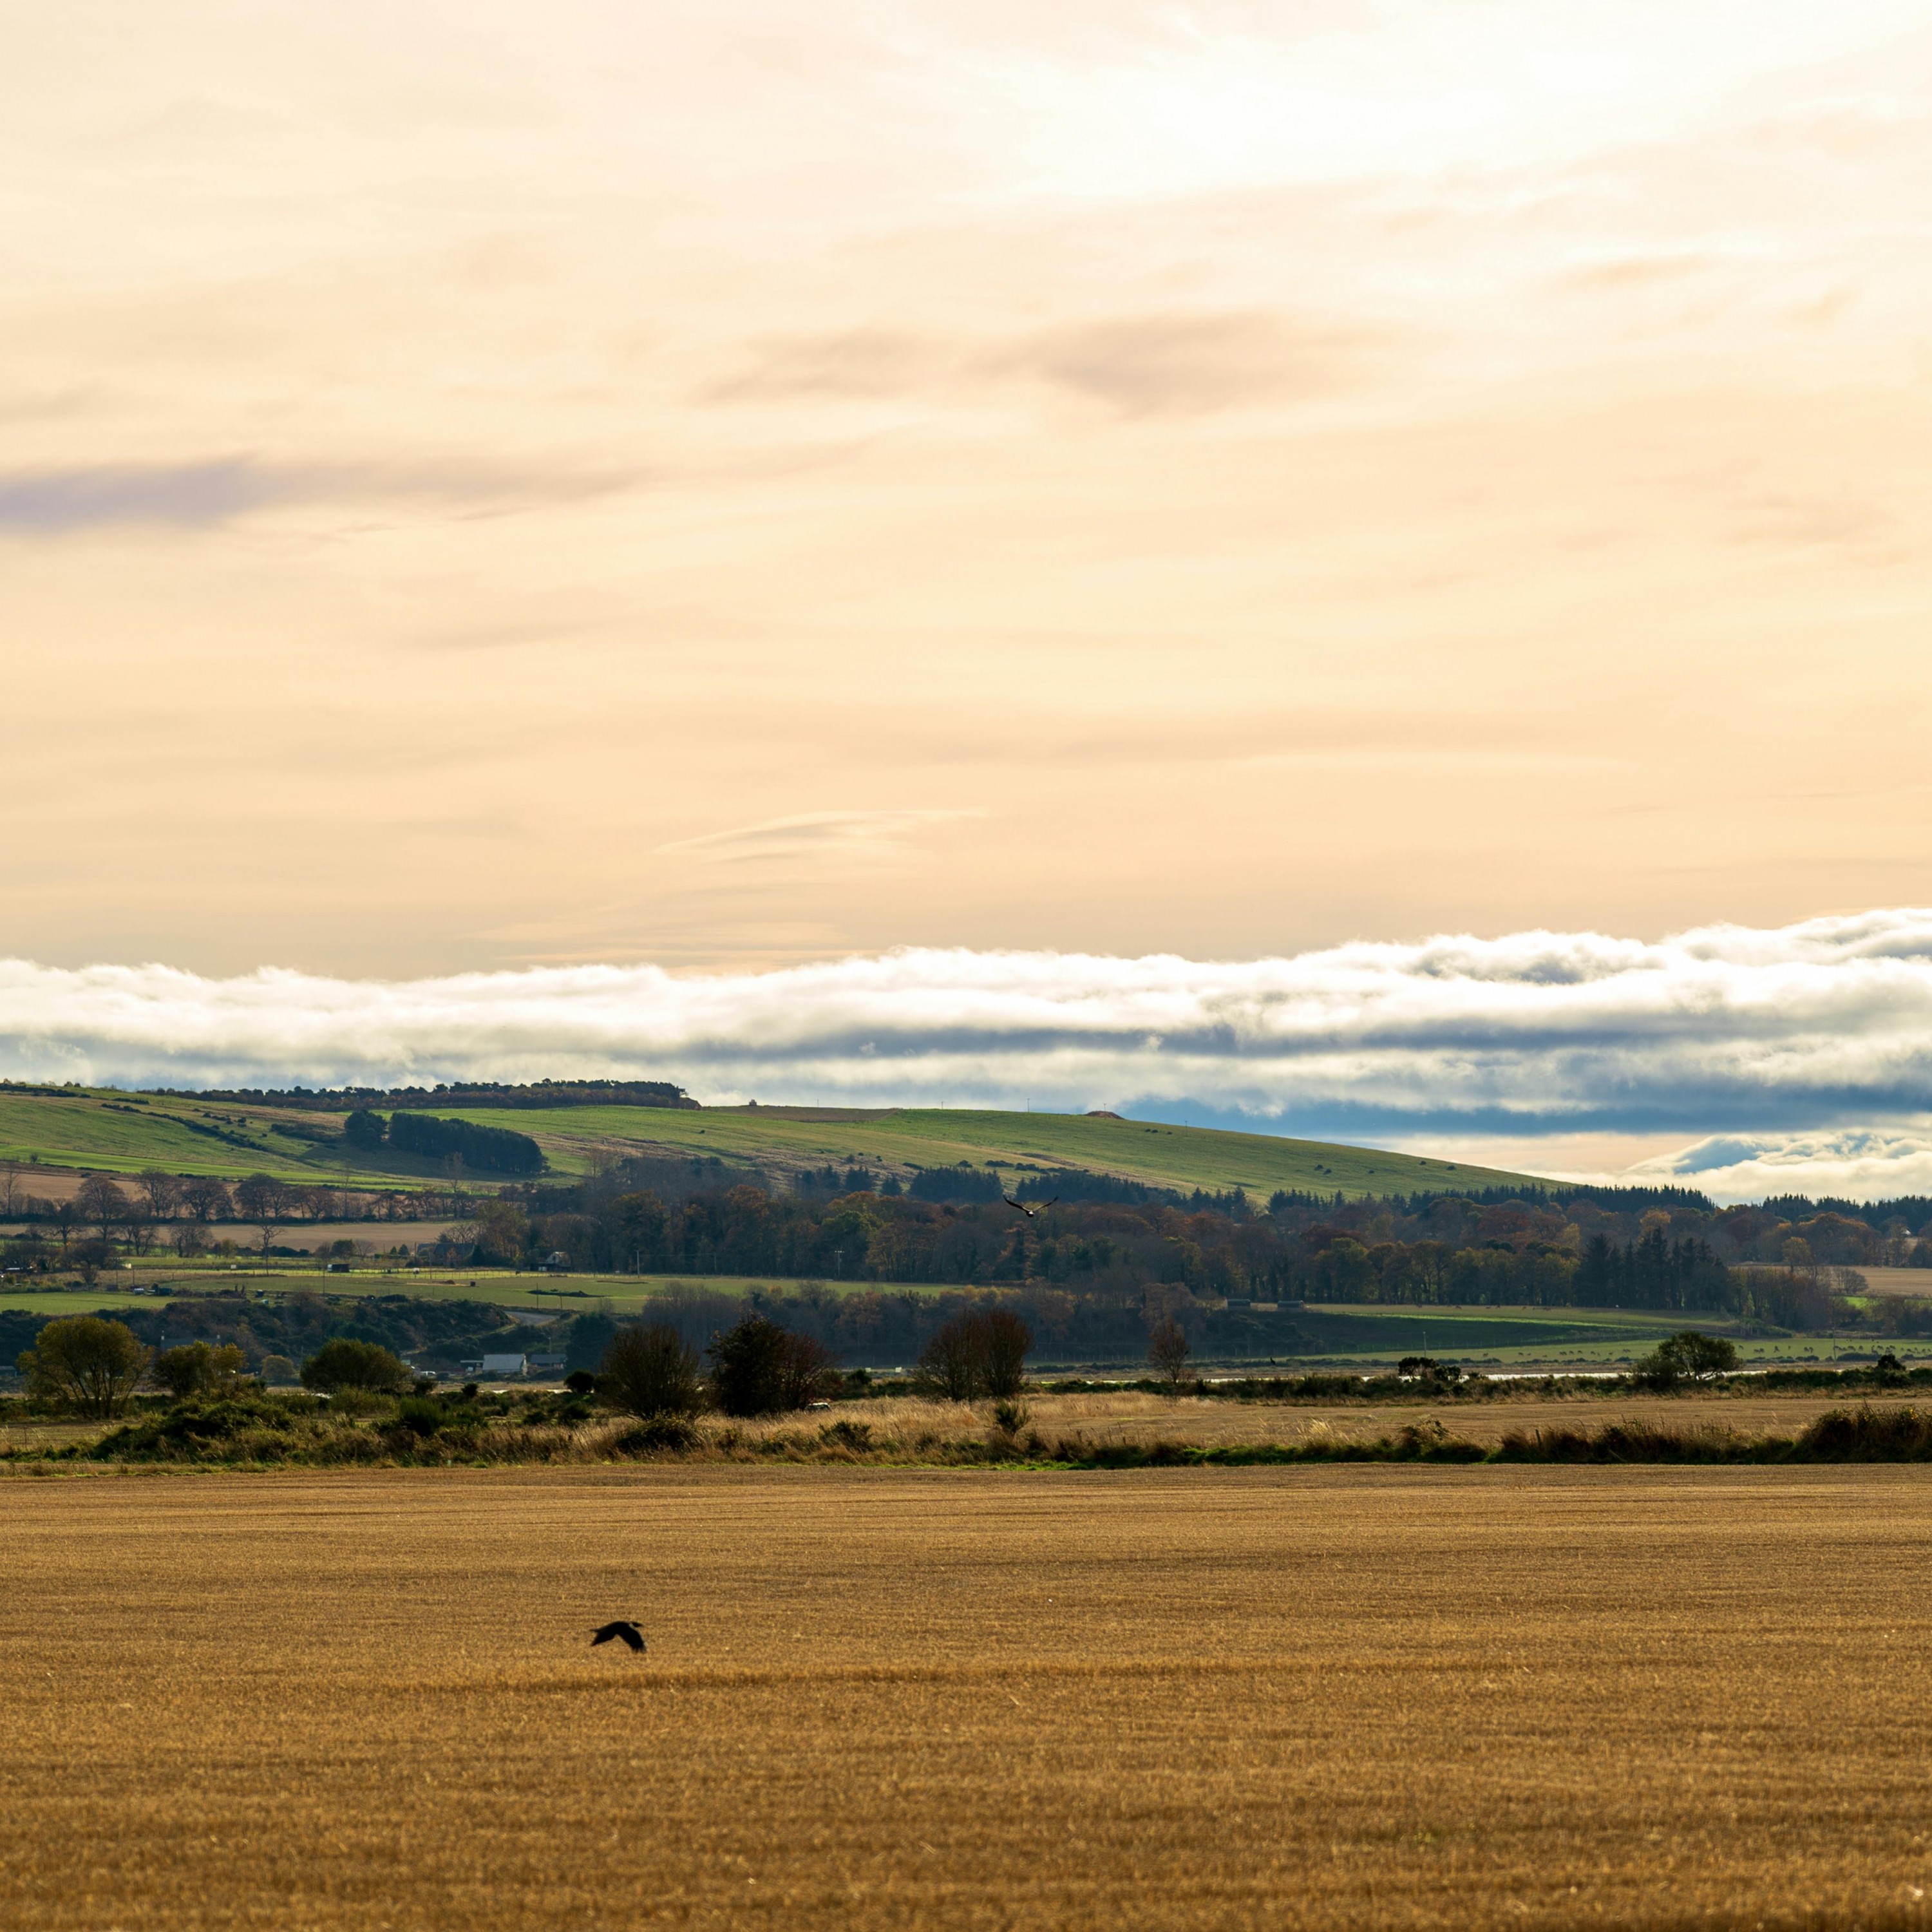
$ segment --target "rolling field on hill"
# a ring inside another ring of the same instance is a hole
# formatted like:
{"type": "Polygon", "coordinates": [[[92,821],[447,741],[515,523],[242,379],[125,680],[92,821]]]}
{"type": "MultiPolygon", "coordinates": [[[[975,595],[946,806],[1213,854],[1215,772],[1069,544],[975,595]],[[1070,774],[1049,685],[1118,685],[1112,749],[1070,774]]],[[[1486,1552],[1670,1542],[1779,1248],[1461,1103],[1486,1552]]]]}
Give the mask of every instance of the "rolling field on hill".
{"type": "Polygon", "coordinates": [[[539,1139],[554,1166],[589,1165],[599,1150],[638,1145],[789,1171],[855,1163],[902,1172],[967,1162],[1025,1172],[1066,1166],[1106,1172],[1162,1186],[1220,1190],[1240,1186],[1263,1198],[1278,1188],[1352,1194],[1445,1190],[1521,1180],[1524,1176],[1405,1155],[1313,1142],[1094,1116],[946,1109],[850,1110],[762,1106],[686,1111],[589,1108],[503,1113],[452,1109],[452,1117],[515,1126],[539,1139]]]}
{"type": "MultiPolygon", "coordinates": [[[[559,1174],[585,1174],[610,1156],[714,1156],[726,1164],[782,1177],[832,1165],[910,1177],[916,1170],[968,1163],[1002,1169],[1013,1180],[1064,1167],[1110,1173],[1159,1186],[1222,1191],[1238,1186],[1263,1199],[1277,1189],[1353,1195],[1459,1190],[1531,1179],[1519,1174],[1340,1144],[1100,1117],[944,1109],[870,1110],[758,1107],[692,1109],[592,1106],[535,1109],[436,1107],[436,1114],[532,1135],[559,1174]]],[[[390,1184],[442,1178],[440,1164],[393,1153],[354,1151],[340,1139],[341,1114],[103,1089],[0,1088],[0,1160],[128,1173],[147,1167],[232,1178],[262,1170],[285,1178],[390,1184]]]]}

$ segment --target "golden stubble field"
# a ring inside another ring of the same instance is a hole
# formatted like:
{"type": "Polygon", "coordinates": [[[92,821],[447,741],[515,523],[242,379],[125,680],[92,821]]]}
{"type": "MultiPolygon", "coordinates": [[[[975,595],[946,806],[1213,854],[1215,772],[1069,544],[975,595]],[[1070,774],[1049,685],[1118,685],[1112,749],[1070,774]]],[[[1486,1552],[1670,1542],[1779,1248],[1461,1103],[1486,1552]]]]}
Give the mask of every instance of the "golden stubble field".
{"type": "Polygon", "coordinates": [[[0,1923],[8,1928],[1204,1927],[1918,1923],[1932,1887],[1932,1471],[1334,1468],[1114,1474],[712,1468],[106,1476],[0,1481],[0,1923]],[[591,1622],[630,1612],[652,1632],[649,1658],[585,1646],[591,1622]]]}

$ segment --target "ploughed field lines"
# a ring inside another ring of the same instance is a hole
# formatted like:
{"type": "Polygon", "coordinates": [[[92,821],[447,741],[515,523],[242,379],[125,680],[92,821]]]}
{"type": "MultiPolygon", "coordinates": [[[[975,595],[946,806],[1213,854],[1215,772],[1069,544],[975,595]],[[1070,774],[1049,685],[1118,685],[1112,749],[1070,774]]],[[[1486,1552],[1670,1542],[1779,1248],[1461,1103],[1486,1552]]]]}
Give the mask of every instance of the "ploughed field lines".
{"type": "Polygon", "coordinates": [[[1094,1475],[730,1468],[200,1476],[5,1482],[9,1588],[0,1604],[0,1920],[10,1927],[1252,1926],[1915,1922],[1932,1882],[1925,1779],[1932,1712],[1922,1577],[1932,1538],[1932,1472],[1858,1469],[1311,1469],[1094,1475]],[[588,1648],[591,1628],[619,1615],[640,1620],[647,1655],[588,1648]]]}

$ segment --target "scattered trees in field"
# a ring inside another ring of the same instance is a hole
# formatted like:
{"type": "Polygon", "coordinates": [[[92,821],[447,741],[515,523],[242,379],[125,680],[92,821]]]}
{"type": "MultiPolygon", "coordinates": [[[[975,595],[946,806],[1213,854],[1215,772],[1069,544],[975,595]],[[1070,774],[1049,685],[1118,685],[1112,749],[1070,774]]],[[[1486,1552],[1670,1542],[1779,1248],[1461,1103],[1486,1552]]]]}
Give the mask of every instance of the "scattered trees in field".
{"type": "Polygon", "coordinates": [[[610,1406],[640,1418],[695,1413],[703,1403],[699,1355],[670,1324],[661,1322],[620,1329],[605,1350],[595,1386],[610,1406]]]}
{"type": "Polygon", "coordinates": [[[91,1419],[108,1420],[119,1411],[148,1367],[149,1353],[125,1324],[92,1315],[57,1318],[40,1330],[33,1347],[18,1357],[17,1366],[32,1395],[58,1402],[91,1419]]]}
{"type": "Polygon", "coordinates": [[[406,1365],[392,1352],[379,1344],[349,1337],[337,1337],[326,1342],[302,1366],[301,1378],[305,1388],[332,1394],[345,1388],[382,1393],[398,1391],[408,1385],[412,1378],[406,1365]]]}

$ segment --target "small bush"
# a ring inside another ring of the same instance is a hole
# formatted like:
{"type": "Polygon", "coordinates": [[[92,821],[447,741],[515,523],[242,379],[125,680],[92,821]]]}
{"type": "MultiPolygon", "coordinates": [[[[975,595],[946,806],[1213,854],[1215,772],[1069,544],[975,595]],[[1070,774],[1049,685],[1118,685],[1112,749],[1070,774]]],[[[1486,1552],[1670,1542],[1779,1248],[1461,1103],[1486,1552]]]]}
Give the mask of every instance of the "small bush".
{"type": "Polygon", "coordinates": [[[873,1431],[870,1424],[848,1418],[828,1425],[820,1430],[820,1439],[824,1443],[858,1452],[867,1450],[872,1448],[873,1431]]]}
{"type": "Polygon", "coordinates": [[[1932,1414],[1902,1406],[1880,1410],[1868,1404],[1853,1410],[1834,1410],[1815,1419],[1800,1434],[1795,1445],[1799,1456],[1815,1460],[1915,1461],[1932,1460],[1932,1414]]]}
{"type": "Polygon", "coordinates": [[[697,1428],[688,1416],[677,1413],[648,1416],[615,1438],[610,1447],[619,1452],[630,1454],[687,1452],[696,1445],[698,1438],[697,1428]]]}
{"type": "Polygon", "coordinates": [[[388,1406],[385,1397],[374,1390],[348,1385],[333,1390],[328,1396],[328,1412],[330,1416],[350,1419],[374,1415],[382,1412],[388,1406]]]}
{"type": "Polygon", "coordinates": [[[396,1427],[424,1438],[435,1435],[444,1427],[448,1418],[441,1405],[418,1394],[404,1399],[398,1404],[393,1424],[396,1427]]]}
{"type": "Polygon", "coordinates": [[[1030,1419],[1030,1412],[1025,1406],[1009,1400],[1003,1400],[994,1404],[993,1413],[994,1422],[1000,1435],[1010,1439],[1016,1437],[1021,1430],[1030,1419]]]}

